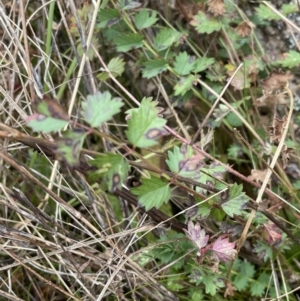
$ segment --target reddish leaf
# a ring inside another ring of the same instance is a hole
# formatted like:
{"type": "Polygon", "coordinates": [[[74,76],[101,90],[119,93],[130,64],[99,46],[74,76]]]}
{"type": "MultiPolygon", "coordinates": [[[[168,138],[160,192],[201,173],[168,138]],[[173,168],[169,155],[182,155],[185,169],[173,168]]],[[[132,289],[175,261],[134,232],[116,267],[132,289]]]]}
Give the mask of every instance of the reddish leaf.
{"type": "Polygon", "coordinates": [[[215,259],[215,260],[219,261],[228,262],[229,260],[233,260],[237,252],[234,248],[235,248],[235,243],[230,243],[228,238],[225,238],[223,239],[224,236],[220,236],[213,244],[211,250],[215,259]]]}
{"type": "Polygon", "coordinates": [[[279,229],[276,225],[270,222],[263,225],[264,229],[263,232],[263,236],[269,244],[269,245],[273,245],[281,242],[282,240],[282,234],[279,229]]]}

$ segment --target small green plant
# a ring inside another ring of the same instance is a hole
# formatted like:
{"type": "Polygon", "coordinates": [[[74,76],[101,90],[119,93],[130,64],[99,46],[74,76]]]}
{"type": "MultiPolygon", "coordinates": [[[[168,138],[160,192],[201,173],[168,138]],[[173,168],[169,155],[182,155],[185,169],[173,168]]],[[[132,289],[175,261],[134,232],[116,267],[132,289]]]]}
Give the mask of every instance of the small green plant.
{"type": "MultiPolygon", "coordinates": [[[[43,263],[38,265],[29,250],[24,258],[19,254],[18,262],[35,262],[28,272],[35,280],[51,273],[51,285],[70,299],[117,300],[137,300],[143,297],[149,300],[240,300],[278,297],[289,292],[293,283],[286,278],[287,273],[299,278],[296,256],[300,250],[299,228],[299,181],[297,129],[300,123],[296,115],[297,101],[292,86],[293,74],[300,63],[299,51],[292,49],[282,52],[271,53],[261,37],[265,28],[279,21],[300,30],[289,18],[299,11],[295,4],[284,5],[279,9],[264,1],[258,5],[242,4],[227,0],[191,1],[177,1],[174,7],[166,0],[158,6],[149,2],[105,0],[76,6],[73,2],[67,20],[60,3],[51,3],[46,47],[47,63],[44,67],[34,66],[35,58],[27,57],[28,66],[23,70],[33,83],[30,93],[38,91],[42,98],[35,97],[30,112],[27,106],[16,111],[25,113],[28,135],[2,124],[0,137],[13,139],[41,152],[47,159],[31,153],[32,159],[22,163],[27,169],[23,174],[20,164],[0,152],[1,158],[39,187],[37,205],[32,207],[26,197],[12,189],[23,179],[10,179],[12,188],[5,187],[5,206],[13,211],[11,225],[30,231],[28,242],[35,241],[38,257],[43,263]],[[40,165],[51,167],[47,160],[55,158],[62,168],[39,173],[40,165]],[[51,34],[55,15],[67,27],[51,34]],[[36,79],[39,67],[47,72],[43,88],[36,79]],[[52,42],[56,52],[53,56],[49,42],[60,35],[61,43],[52,42]],[[15,199],[26,204],[16,210],[15,199]],[[74,73],[75,86],[68,82],[74,73]],[[46,240],[41,249],[41,236],[46,240]],[[61,82],[58,91],[53,87],[61,82]],[[71,46],[64,46],[67,39],[71,46]],[[32,137],[40,132],[41,137],[32,137]],[[53,254],[58,257],[52,261],[53,254]]],[[[35,294],[40,297],[44,292],[35,285],[35,294]]],[[[34,33],[38,24],[32,23],[30,27],[34,33]]],[[[36,44],[29,38],[33,53],[36,44]]]]}

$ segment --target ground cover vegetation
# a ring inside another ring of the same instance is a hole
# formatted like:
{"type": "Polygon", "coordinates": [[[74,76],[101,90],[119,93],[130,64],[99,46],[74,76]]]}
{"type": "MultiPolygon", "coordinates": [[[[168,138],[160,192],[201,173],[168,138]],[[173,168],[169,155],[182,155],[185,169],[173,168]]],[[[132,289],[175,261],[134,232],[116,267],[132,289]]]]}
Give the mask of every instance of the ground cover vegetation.
{"type": "Polygon", "coordinates": [[[101,1],[4,1],[0,4],[1,110],[0,128],[1,148],[0,296],[2,300],[260,300],[296,300],[300,284],[300,238],[299,231],[300,207],[299,132],[300,118],[299,83],[300,47],[299,6],[297,2],[258,2],[218,0],[153,1],[107,0],[101,1]]]}

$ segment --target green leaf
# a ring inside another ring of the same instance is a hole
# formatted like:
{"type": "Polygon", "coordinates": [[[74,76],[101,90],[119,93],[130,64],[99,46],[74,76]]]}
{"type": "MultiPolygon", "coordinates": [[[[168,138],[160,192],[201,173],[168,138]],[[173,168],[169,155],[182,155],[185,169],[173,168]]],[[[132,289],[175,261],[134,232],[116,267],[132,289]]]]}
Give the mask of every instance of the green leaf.
{"type": "Polygon", "coordinates": [[[157,102],[150,102],[148,98],[144,98],[141,103],[140,107],[135,109],[129,110],[131,118],[128,122],[128,130],[126,131],[126,135],[129,141],[136,147],[146,148],[157,144],[157,139],[166,134],[165,130],[163,128],[167,122],[165,119],[158,117],[158,111],[156,107],[157,102]]]}
{"type": "Polygon", "coordinates": [[[139,34],[131,33],[127,34],[125,34],[117,36],[114,41],[114,42],[117,47],[117,51],[122,52],[126,52],[132,49],[135,49],[143,46],[143,36],[139,34]]]}
{"type": "Polygon", "coordinates": [[[174,64],[174,70],[180,75],[187,75],[193,70],[195,63],[195,57],[189,56],[186,51],[182,52],[181,52],[176,56],[174,64]]]}
{"type": "Polygon", "coordinates": [[[53,118],[52,117],[48,117],[44,115],[37,113],[34,114],[26,118],[27,125],[33,129],[35,131],[45,133],[49,133],[55,131],[59,131],[63,129],[68,123],[67,121],[53,118]]]}
{"type": "Polygon", "coordinates": [[[243,214],[242,213],[242,208],[244,204],[248,202],[248,198],[242,190],[243,189],[242,185],[237,185],[235,182],[230,189],[229,194],[229,200],[221,204],[221,206],[226,213],[232,218],[234,214],[239,215],[243,214]]]}
{"type": "Polygon", "coordinates": [[[299,66],[300,62],[300,53],[296,51],[290,50],[287,55],[285,59],[276,61],[276,66],[277,64],[290,69],[295,67],[299,66]]]}
{"type": "Polygon", "coordinates": [[[206,202],[207,203],[204,203],[200,205],[198,205],[197,212],[197,214],[193,217],[191,217],[191,220],[193,220],[197,219],[197,217],[201,219],[204,219],[208,217],[211,211],[211,209],[210,205],[206,202]]]}
{"type": "Polygon", "coordinates": [[[54,131],[58,131],[64,128],[67,124],[69,120],[69,116],[56,100],[47,97],[43,97],[45,98],[37,101],[34,106],[36,112],[32,115],[26,118],[27,125],[35,131],[39,131],[45,133],[53,132],[54,131]]]}
{"type": "Polygon", "coordinates": [[[144,65],[143,63],[144,69],[142,69],[143,77],[144,78],[151,78],[161,73],[166,70],[167,70],[168,66],[168,62],[166,60],[162,59],[156,59],[145,62],[144,65]]]}
{"type": "MultiPolygon", "coordinates": [[[[202,172],[197,180],[198,181],[203,184],[207,185],[211,185],[214,186],[215,182],[214,178],[213,178],[206,173],[204,173],[202,172]]],[[[207,194],[207,190],[201,187],[196,187],[196,190],[198,193],[205,194],[203,195],[207,194]]],[[[208,170],[203,168],[200,170],[207,172],[208,172],[208,170]]]]}
{"type": "Polygon", "coordinates": [[[184,286],[177,282],[181,281],[179,280],[181,279],[176,279],[168,278],[167,286],[170,290],[175,291],[176,291],[180,290],[184,288],[184,286]]]}
{"type": "Polygon", "coordinates": [[[202,166],[201,162],[202,156],[201,158],[198,156],[194,156],[194,152],[192,147],[188,145],[183,144],[180,149],[178,146],[173,147],[173,151],[168,151],[168,158],[166,161],[166,163],[171,171],[174,173],[184,177],[189,177],[191,178],[195,176],[201,167],[202,166]]]}
{"type": "Polygon", "coordinates": [[[209,34],[215,31],[219,31],[222,27],[222,23],[221,23],[214,17],[209,18],[204,12],[200,11],[197,14],[190,23],[193,27],[194,26],[199,33],[205,33],[209,34]]]}
{"type": "MultiPolygon", "coordinates": [[[[160,110],[157,106],[158,102],[156,101],[152,101],[153,98],[151,97],[144,97],[141,102],[141,105],[148,107],[149,110],[155,110],[155,113],[158,114],[159,114],[160,110]]],[[[131,118],[132,112],[138,112],[140,107],[136,108],[130,109],[125,112],[128,116],[126,119],[130,119],[131,118]]]]}
{"type": "Polygon", "coordinates": [[[193,67],[193,72],[198,73],[205,70],[212,64],[216,61],[215,60],[214,58],[200,57],[202,58],[197,58],[195,62],[194,69],[193,67]]]}
{"type": "MultiPolygon", "coordinates": [[[[112,59],[111,59],[107,66],[107,67],[112,74],[115,78],[119,76],[121,76],[125,69],[124,67],[125,65],[124,59],[122,58],[116,57],[112,59]]],[[[105,71],[104,71],[97,75],[97,77],[98,79],[104,81],[110,78],[110,75],[105,71]]]]}
{"type": "Polygon", "coordinates": [[[120,108],[124,105],[120,98],[111,98],[111,94],[107,91],[103,93],[97,92],[93,95],[87,95],[87,102],[82,102],[82,107],[83,109],[81,113],[85,121],[93,127],[99,127],[102,123],[107,121],[120,111],[120,108]]]}
{"type": "Polygon", "coordinates": [[[230,157],[235,160],[239,157],[242,152],[243,155],[243,151],[241,146],[237,144],[231,144],[227,151],[229,157],[230,157]]]}
{"type": "Polygon", "coordinates": [[[229,123],[234,127],[238,127],[243,125],[243,123],[241,119],[233,112],[230,112],[227,116],[226,118],[229,123]]]}
{"type": "Polygon", "coordinates": [[[182,77],[178,83],[174,86],[175,93],[174,94],[175,96],[179,95],[183,95],[192,88],[195,81],[197,80],[198,76],[194,75],[190,75],[186,77],[182,77]]]}
{"type": "Polygon", "coordinates": [[[281,17],[277,14],[275,13],[268,7],[266,5],[260,4],[258,8],[256,8],[257,15],[260,19],[267,20],[281,20],[281,17]]]}
{"type": "MultiPolygon", "coordinates": [[[[226,185],[219,181],[217,180],[223,178],[223,174],[225,173],[226,169],[222,166],[215,163],[213,163],[203,168],[201,168],[200,173],[200,177],[194,179],[196,180],[203,184],[212,186],[218,189],[225,189],[226,185]]],[[[196,191],[206,195],[207,191],[207,190],[201,187],[196,187],[196,191]]]]}
{"type": "Polygon", "coordinates": [[[68,165],[73,166],[77,165],[79,162],[80,154],[86,134],[86,133],[81,130],[68,130],[62,133],[62,137],[58,139],[57,144],[57,148],[55,151],[58,155],[59,157],[64,159],[68,164],[68,165]]]}
{"type": "Polygon", "coordinates": [[[171,194],[171,190],[169,185],[165,183],[160,179],[155,177],[150,178],[152,179],[143,179],[143,184],[138,187],[130,189],[132,193],[138,196],[139,203],[144,206],[147,211],[154,207],[159,208],[163,203],[167,203],[169,199],[171,194]]]}
{"type": "Polygon", "coordinates": [[[290,3],[292,4],[283,4],[281,8],[283,13],[285,16],[292,13],[298,12],[298,6],[294,3],[290,3]]]}
{"type": "Polygon", "coordinates": [[[130,0],[122,0],[120,1],[120,5],[122,9],[122,10],[126,10],[133,9],[140,7],[142,4],[138,2],[130,0]]]}
{"type": "Polygon", "coordinates": [[[196,288],[198,289],[194,289],[190,288],[188,293],[189,295],[189,300],[194,301],[196,301],[203,300],[205,296],[204,296],[203,292],[200,289],[196,288]]]}
{"type": "Polygon", "coordinates": [[[262,258],[265,262],[269,259],[272,259],[273,257],[273,251],[271,247],[264,242],[260,241],[259,240],[256,244],[254,249],[252,250],[256,253],[258,253],[258,256],[262,258]]]}
{"type": "Polygon", "coordinates": [[[271,276],[265,273],[263,273],[258,277],[257,281],[255,278],[251,283],[251,292],[252,296],[256,297],[260,297],[264,295],[265,291],[265,290],[269,284],[270,277],[271,276]]]}
{"type": "Polygon", "coordinates": [[[178,43],[179,39],[181,35],[179,32],[173,29],[166,28],[162,28],[164,29],[161,29],[154,39],[153,44],[155,50],[160,51],[170,47],[173,43],[178,43]]]}
{"type": "Polygon", "coordinates": [[[99,23],[97,24],[97,28],[101,28],[108,27],[117,23],[120,19],[120,13],[117,9],[113,9],[110,8],[106,9],[102,9],[100,10],[98,15],[99,23]]]}
{"type": "Polygon", "coordinates": [[[44,96],[44,98],[34,103],[34,107],[37,112],[48,117],[51,117],[67,121],[69,120],[69,115],[57,101],[48,97],[44,96]]]}
{"type": "Polygon", "coordinates": [[[114,192],[117,189],[121,189],[123,182],[127,179],[128,173],[130,168],[128,162],[124,159],[122,155],[117,154],[113,154],[105,154],[97,156],[94,160],[90,160],[89,163],[93,166],[95,166],[99,169],[95,172],[91,173],[91,177],[96,180],[97,179],[102,178],[107,184],[110,192],[114,192]]]}
{"type": "Polygon", "coordinates": [[[206,75],[208,79],[214,82],[221,82],[225,80],[226,78],[226,71],[223,63],[222,63],[218,61],[214,63],[214,66],[213,70],[207,70],[207,71],[206,75]]]}
{"type": "Polygon", "coordinates": [[[249,280],[254,276],[255,270],[254,266],[251,263],[247,262],[242,262],[239,273],[237,273],[233,283],[239,292],[240,291],[245,290],[249,283],[249,280]]]}
{"type": "Polygon", "coordinates": [[[215,275],[211,274],[209,275],[205,275],[202,280],[202,281],[205,286],[205,290],[206,294],[210,294],[210,295],[214,296],[219,288],[223,288],[225,285],[223,280],[219,275],[215,275]]]}
{"type": "Polygon", "coordinates": [[[107,42],[114,42],[117,37],[124,34],[128,34],[131,32],[130,27],[126,24],[124,20],[121,19],[118,24],[113,25],[109,27],[102,29],[103,35],[107,42]]]}
{"type": "Polygon", "coordinates": [[[134,17],[134,21],[137,29],[140,30],[150,27],[158,21],[158,18],[156,18],[157,14],[157,12],[155,11],[149,11],[145,9],[141,9],[134,17]]]}
{"type": "Polygon", "coordinates": [[[224,104],[220,104],[215,110],[213,114],[214,117],[216,117],[216,122],[219,122],[220,121],[229,114],[231,110],[225,105],[224,104]]]}

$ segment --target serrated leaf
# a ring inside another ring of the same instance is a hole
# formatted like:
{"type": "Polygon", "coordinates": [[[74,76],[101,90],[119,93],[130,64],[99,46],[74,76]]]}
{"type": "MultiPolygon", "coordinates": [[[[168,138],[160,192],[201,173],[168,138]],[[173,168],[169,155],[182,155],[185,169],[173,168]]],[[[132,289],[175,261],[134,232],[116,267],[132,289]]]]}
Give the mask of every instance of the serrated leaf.
{"type": "Polygon", "coordinates": [[[192,88],[195,81],[197,80],[198,76],[194,75],[190,75],[186,77],[182,77],[178,83],[174,86],[175,93],[174,94],[175,96],[179,95],[183,95],[192,88]]]}
{"type": "Polygon", "coordinates": [[[158,21],[158,18],[156,18],[157,14],[157,12],[155,11],[149,11],[145,9],[141,9],[134,17],[134,21],[137,29],[140,30],[150,27],[158,21]]]}
{"type": "MultiPolygon", "coordinates": [[[[214,63],[214,66],[213,70],[207,70],[207,71],[206,75],[208,79],[214,82],[221,82],[225,80],[225,71],[226,73],[223,63],[217,61],[217,62],[214,63]]],[[[222,87],[223,89],[223,86],[222,87]]]]}
{"type": "Polygon", "coordinates": [[[131,118],[128,122],[128,130],[126,131],[126,135],[129,141],[136,147],[146,148],[157,144],[157,139],[166,134],[166,132],[163,128],[167,121],[165,119],[158,117],[158,111],[156,107],[156,102],[149,102],[149,98],[144,98],[139,108],[133,109],[129,111],[131,118]]]}
{"type": "Polygon", "coordinates": [[[273,257],[273,251],[271,247],[265,243],[261,241],[258,241],[255,245],[254,249],[253,250],[256,254],[257,252],[260,259],[261,257],[264,261],[265,263],[268,259],[272,259],[273,257]]]}
{"type": "MultiPolygon", "coordinates": [[[[208,170],[203,168],[201,170],[206,172],[204,173],[203,171],[200,175],[198,179],[197,177],[197,181],[203,184],[208,185],[214,186],[215,182],[214,178],[213,178],[207,174],[208,170]]],[[[197,192],[202,194],[205,195],[207,194],[207,189],[205,189],[201,187],[196,187],[196,190],[197,192]]]]}
{"type": "Polygon", "coordinates": [[[244,204],[248,202],[248,198],[242,190],[243,189],[242,185],[238,185],[235,183],[230,189],[229,196],[229,200],[221,204],[221,206],[226,213],[231,217],[235,216],[233,214],[240,215],[242,214],[242,209],[244,204]]]}
{"type": "Polygon", "coordinates": [[[33,129],[33,130],[38,132],[47,133],[59,131],[63,129],[67,124],[68,122],[64,120],[57,119],[43,115],[38,113],[34,113],[33,115],[27,117],[26,119],[27,125],[33,129]]]}
{"type": "Polygon", "coordinates": [[[197,288],[198,289],[190,289],[189,292],[189,297],[191,301],[197,301],[202,300],[204,299],[204,295],[202,291],[201,290],[197,288]]]}
{"type": "Polygon", "coordinates": [[[60,105],[57,101],[46,96],[44,98],[35,102],[34,107],[36,112],[32,115],[26,118],[27,125],[35,131],[39,131],[45,133],[53,132],[54,131],[58,131],[64,128],[68,124],[69,117],[67,113],[60,105]]]}
{"type": "Polygon", "coordinates": [[[142,70],[143,78],[151,78],[161,73],[166,70],[167,70],[168,66],[168,62],[166,60],[162,59],[154,59],[156,60],[151,60],[144,63],[143,66],[144,67],[142,70]]]}
{"type": "Polygon", "coordinates": [[[143,179],[143,184],[138,187],[130,189],[132,193],[138,196],[139,204],[143,205],[147,211],[154,207],[159,208],[163,203],[167,203],[169,199],[171,194],[171,190],[169,185],[165,183],[160,179],[155,177],[150,178],[152,179],[143,179]]]}
{"type": "Polygon", "coordinates": [[[101,9],[99,12],[98,16],[98,20],[101,21],[97,24],[97,28],[102,28],[114,25],[115,24],[120,21],[120,12],[116,9],[106,8],[108,9],[101,9]]]}
{"type": "Polygon", "coordinates": [[[219,288],[221,288],[225,286],[223,279],[218,275],[214,275],[210,274],[212,275],[205,275],[202,280],[205,286],[205,291],[206,293],[211,295],[214,296],[219,288]]]}
{"type": "Polygon", "coordinates": [[[289,68],[290,69],[299,66],[300,62],[300,53],[296,51],[290,50],[286,56],[285,59],[281,60],[278,60],[276,63],[276,65],[280,65],[283,67],[289,68]]]}
{"type": "MultiPolygon", "coordinates": [[[[226,188],[226,185],[219,181],[218,180],[218,179],[222,179],[226,170],[223,166],[219,165],[216,165],[216,163],[212,163],[204,168],[201,168],[199,178],[193,178],[199,182],[212,187],[222,190],[226,188]]],[[[196,187],[196,191],[202,194],[207,194],[207,190],[201,187],[196,187]]]]}
{"type": "Polygon", "coordinates": [[[130,0],[122,0],[120,1],[120,5],[122,9],[122,10],[126,10],[133,9],[140,7],[142,4],[138,2],[130,0]]]}
{"type": "Polygon", "coordinates": [[[143,36],[139,34],[131,33],[127,34],[125,34],[117,36],[114,40],[114,42],[117,47],[117,51],[122,52],[126,52],[132,49],[135,49],[143,46],[143,36]]]}
{"type": "Polygon", "coordinates": [[[107,41],[108,42],[114,42],[115,39],[122,34],[127,34],[131,32],[130,28],[129,27],[125,22],[125,21],[121,19],[118,24],[115,24],[109,27],[102,29],[103,35],[107,41]]]}
{"type": "Polygon", "coordinates": [[[251,289],[251,294],[256,297],[261,297],[265,293],[265,289],[266,289],[269,283],[270,277],[271,276],[265,273],[263,273],[258,277],[257,281],[255,278],[251,283],[251,286],[250,291],[251,289]]]}
{"type": "Polygon", "coordinates": [[[122,155],[108,153],[110,154],[105,154],[97,156],[94,160],[90,160],[89,163],[93,166],[95,166],[99,169],[95,172],[91,173],[91,177],[94,179],[102,178],[107,184],[110,192],[114,192],[117,189],[121,189],[123,182],[127,179],[128,173],[130,168],[128,162],[124,159],[122,155]]]}
{"type": "Polygon", "coordinates": [[[181,52],[176,56],[174,64],[174,70],[180,75],[187,75],[193,70],[195,63],[195,57],[191,56],[188,55],[187,52],[183,51],[185,52],[181,52]]]}
{"type": "Polygon", "coordinates": [[[226,263],[227,262],[234,259],[236,254],[237,254],[237,250],[233,249],[235,248],[235,243],[230,243],[228,238],[223,238],[221,235],[212,245],[212,246],[211,250],[214,258],[218,261],[222,261],[226,263]]]}
{"type": "Polygon", "coordinates": [[[231,126],[236,127],[242,126],[243,124],[242,120],[233,112],[230,112],[227,116],[226,118],[228,122],[229,122],[231,126]]]}
{"type": "MultiPolygon", "coordinates": [[[[155,113],[159,115],[160,109],[161,108],[157,107],[158,103],[157,101],[153,101],[153,98],[151,97],[144,97],[141,102],[141,105],[147,107],[148,107],[149,110],[155,110],[155,113]]],[[[130,109],[125,112],[127,115],[126,119],[130,119],[132,114],[132,112],[137,112],[139,111],[139,107],[137,108],[130,109]]]]}
{"type": "MultiPolygon", "coordinates": [[[[119,76],[124,72],[125,68],[124,69],[125,63],[123,58],[116,57],[112,59],[111,59],[107,66],[107,67],[112,74],[115,78],[119,76]]],[[[97,78],[100,80],[104,81],[110,78],[110,75],[107,73],[109,72],[104,71],[97,75],[97,78]]]]}
{"type": "Polygon", "coordinates": [[[190,208],[187,212],[186,210],[185,218],[188,219],[192,220],[192,221],[199,218],[202,219],[203,219],[207,218],[211,211],[210,205],[208,203],[204,203],[192,208],[190,208]]]}
{"type": "Polygon", "coordinates": [[[196,245],[199,250],[205,247],[206,246],[209,239],[209,235],[206,235],[205,229],[201,229],[201,227],[199,223],[198,222],[194,225],[195,224],[191,221],[189,221],[188,224],[188,230],[184,229],[183,229],[189,239],[196,245]]]}
{"type": "Polygon", "coordinates": [[[190,24],[195,27],[198,32],[201,33],[205,33],[209,34],[215,31],[219,31],[222,27],[222,23],[219,22],[217,18],[213,17],[209,18],[204,12],[200,11],[199,11],[196,16],[193,17],[192,21],[190,21],[190,24]]]}
{"type": "Polygon", "coordinates": [[[285,16],[292,13],[298,12],[298,5],[297,7],[296,3],[293,3],[289,4],[283,4],[281,8],[283,13],[285,16]]]}
{"type": "Polygon", "coordinates": [[[245,290],[249,283],[249,279],[250,279],[254,276],[255,270],[254,266],[251,263],[247,262],[242,262],[241,264],[239,274],[238,272],[233,282],[238,291],[239,291],[245,290]]]}
{"type": "Polygon", "coordinates": [[[160,51],[170,47],[173,43],[177,43],[181,35],[178,31],[172,29],[164,28],[159,31],[159,32],[156,36],[153,41],[153,45],[155,49],[155,50],[160,51]]]}
{"type": "Polygon", "coordinates": [[[80,130],[68,130],[64,132],[63,132],[61,137],[57,140],[57,148],[55,152],[59,157],[64,159],[67,163],[68,165],[73,166],[77,165],[79,162],[80,154],[84,141],[86,134],[84,131],[80,130]]]}
{"type": "Polygon", "coordinates": [[[237,144],[231,144],[227,151],[229,157],[233,158],[235,161],[242,153],[243,155],[243,150],[241,146],[237,144]]]}
{"type": "Polygon", "coordinates": [[[281,20],[281,17],[277,14],[275,13],[268,7],[266,5],[260,4],[258,8],[256,8],[257,15],[260,19],[267,20],[281,20]]]}
{"type": "Polygon", "coordinates": [[[58,102],[57,100],[49,98],[48,96],[44,96],[42,100],[37,100],[34,104],[34,109],[39,113],[48,117],[51,117],[67,121],[69,120],[69,116],[68,114],[58,102]]]}
{"type": "Polygon", "coordinates": [[[214,58],[200,57],[202,58],[197,58],[194,65],[193,72],[198,73],[205,70],[212,64],[216,61],[215,60],[214,58]]]}
{"type": "Polygon", "coordinates": [[[107,121],[120,111],[120,108],[124,105],[120,98],[112,98],[110,93],[107,91],[103,93],[97,92],[93,95],[87,95],[87,102],[81,104],[83,109],[81,113],[85,121],[93,127],[99,127],[102,123],[107,121]]]}
{"type": "Polygon", "coordinates": [[[178,146],[173,147],[173,151],[168,151],[168,158],[166,161],[166,163],[172,172],[184,177],[189,177],[191,178],[195,176],[199,171],[199,170],[203,164],[204,163],[200,161],[204,158],[202,155],[194,155],[194,152],[192,147],[188,145],[183,144],[180,149],[178,146]]]}

